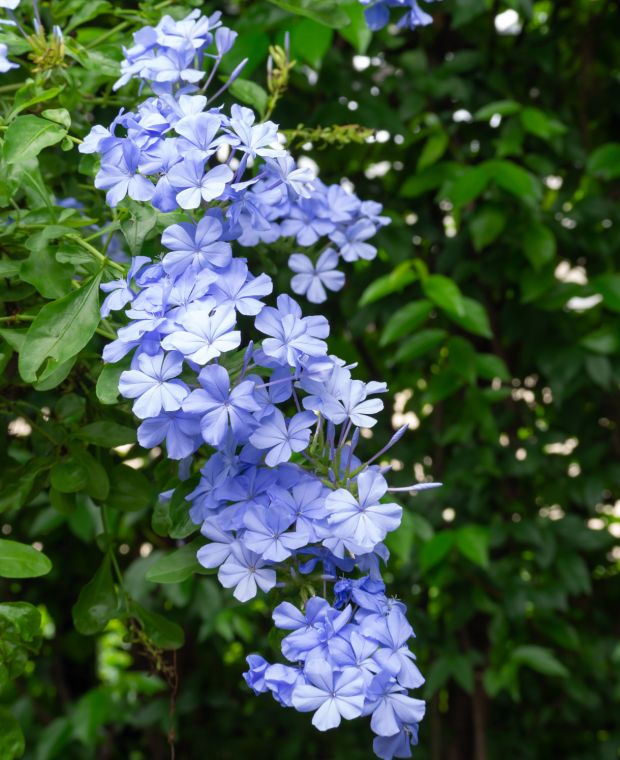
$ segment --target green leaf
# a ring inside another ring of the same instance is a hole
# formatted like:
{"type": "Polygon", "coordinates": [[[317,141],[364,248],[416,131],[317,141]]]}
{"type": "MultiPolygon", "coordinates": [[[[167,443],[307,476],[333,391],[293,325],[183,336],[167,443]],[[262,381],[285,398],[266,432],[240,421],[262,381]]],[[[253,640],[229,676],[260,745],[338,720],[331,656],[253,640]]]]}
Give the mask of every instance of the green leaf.
{"type": "Polygon", "coordinates": [[[455,541],[455,534],[451,531],[443,531],[438,533],[426,543],[423,546],[420,553],[420,567],[423,572],[430,570],[444,559],[448,554],[454,545],[455,541]]]}
{"type": "Polygon", "coordinates": [[[168,533],[171,538],[176,539],[184,539],[196,532],[196,526],[189,514],[187,496],[193,489],[190,482],[185,481],[180,487],[176,488],[169,502],[169,515],[170,527],[168,533]]]}
{"type": "Polygon", "coordinates": [[[55,360],[56,365],[61,364],[77,354],[89,341],[98,326],[100,320],[99,305],[99,284],[102,277],[101,273],[85,282],[83,286],[60,299],[44,306],[39,312],[29,328],[19,356],[19,373],[26,382],[36,382],[38,371],[47,359],[55,360]]]}
{"type": "Polygon", "coordinates": [[[53,251],[46,249],[38,249],[30,254],[29,258],[22,263],[20,275],[22,280],[33,285],[45,299],[52,299],[63,297],[69,290],[71,279],[70,271],[56,260],[53,251]]]}
{"type": "Polygon", "coordinates": [[[25,602],[8,602],[4,603],[0,603],[0,620],[4,625],[8,624],[12,626],[17,630],[22,641],[28,643],[32,643],[35,649],[38,648],[38,642],[41,636],[41,614],[37,608],[30,604],[25,602]]]}
{"type": "Polygon", "coordinates": [[[422,170],[437,162],[444,154],[449,144],[449,137],[447,133],[443,131],[438,131],[431,134],[427,140],[423,148],[417,163],[417,169],[422,170]]]}
{"type": "Polygon", "coordinates": [[[534,201],[539,200],[542,194],[541,185],[537,178],[521,167],[514,163],[506,160],[491,160],[484,163],[484,169],[489,179],[493,179],[503,190],[522,200],[534,201]]]}
{"type": "Polygon", "coordinates": [[[331,46],[333,38],[333,30],[310,19],[301,19],[291,27],[290,34],[291,55],[295,59],[301,58],[316,70],[320,69],[324,57],[331,46]]]}
{"type": "Polygon", "coordinates": [[[433,308],[433,304],[429,301],[425,300],[420,300],[406,305],[395,312],[389,320],[382,332],[379,345],[383,347],[414,331],[426,320],[433,308]]]}
{"type": "Polygon", "coordinates": [[[394,357],[394,362],[399,363],[407,361],[412,361],[419,358],[440,345],[448,334],[445,330],[436,328],[431,329],[423,330],[410,338],[400,345],[394,357]]]}
{"type": "Polygon", "coordinates": [[[591,283],[593,288],[602,295],[604,305],[612,311],[620,313],[620,274],[606,274],[600,275],[592,279],[591,283]]]}
{"type": "Polygon", "coordinates": [[[9,710],[4,707],[0,707],[0,757],[4,760],[15,760],[23,755],[25,748],[25,739],[19,723],[9,710]]]}
{"type": "Polygon", "coordinates": [[[58,86],[43,90],[39,89],[40,85],[31,80],[22,87],[16,93],[11,113],[9,117],[11,120],[20,112],[40,103],[53,99],[63,91],[64,87],[58,86]]]}
{"type": "Polygon", "coordinates": [[[163,584],[172,584],[181,582],[197,573],[205,572],[196,557],[197,550],[205,543],[202,539],[198,539],[186,545],[161,557],[147,569],[146,579],[151,582],[163,584]]]}
{"type": "Polygon", "coordinates": [[[592,355],[587,355],[585,362],[585,367],[588,374],[592,381],[601,387],[608,390],[612,387],[613,379],[613,368],[611,362],[606,356],[592,355]]]}
{"type": "Polygon", "coordinates": [[[340,3],[336,0],[269,0],[274,4],[283,9],[291,13],[308,17],[325,25],[336,29],[347,26],[350,22],[349,16],[339,7],[340,3]]]}
{"type": "Polygon", "coordinates": [[[120,228],[129,246],[132,255],[135,256],[141,253],[144,242],[155,228],[157,223],[158,213],[156,209],[136,203],[132,203],[130,209],[130,218],[121,222],[120,228]]]}
{"type": "Polygon", "coordinates": [[[45,575],[51,570],[52,564],[47,556],[31,546],[10,540],[0,539],[0,577],[9,578],[30,578],[45,575]]]}
{"type": "Polygon", "coordinates": [[[51,484],[56,490],[62,493],[73,493],[78,492],[84,489],[88,481],[88,474],[87,469],[82,461],[78,457],[71,456],[55,463],[51,470],[50,476],[51,484]]]}
{"type": "Polygon", "coordinates": [[[620,174],[620,143],[607,143],[594,150],[589,157],[587,163],[587,172],[604,180],[616,179],[620,174]]]}
{"type": "Polygon", "coordinates": [[[183,630],[180,626],[157,613],[151,612],[132,600],[130,608],[131,613],[142,625],[145,634],[156,647],[166,650],[176,650],[183,646],[185,639],[183,630]]]}
{"type": "Polygon", "coordinates": [[[367,25],[363,7],[356,1],[351,4],[346,5],[343,9],[349,18],[351,23],[347,26],[340,28],[339,34],[353,46],[358,54],[362,54],[366,53],[372,39],[372,32],[367,25]]]}
{"type": "Polygon", "coordinates": [[[105,467],[94,457],[88,451],[82,451],[79,456],[87,472],[87,482],[84,488],[85,492],[94,499],[98,501],[104,501],[108,498],[110,490],[110,481],[105,467]]]}
{"type": "Polygon", "coordinates": [[[406,179],[401,187],[400,194],[403,198],[415,198],[448,182],[454,182],[463,172],[463,168],[459,165],[453,162],[444,161],[431,166],[419,172],[414,173],[406,179]]]}
{"type": "Polygon", "coordinates": [[[250,80],[238,78],[233,83],[229,89],[230,94],[234,97],[252,107],[261,114],[264,114],[267,106],[269,96],[263,87],[250,80]]]}
{"type": "Polygon", "coordinates": [[[460,553],[475,564],[483,568],[488,567],[489,563],[488,549],[489,545],[489,532],[487,528],[477,525],[467,525],[460,528],[456,534],[456,545],[460,553]]]}
{"type": "Polygon", "coordinates": [[[111,485],[110,492],[106,502],[111,507],[126,512],[138,511],[150,504],[152,496],[152,487],[148,480],[143,473],[126,465],[122,464],[113,468],[109,474],[111,485]]]}
{"type": "Polygon", "coordinates": [[[54,388],[64,381],[72,369],[77,357],[73,357],[59,365],[55,362],[50,362],[46,369],[42,373],[39,379],[33,384],[33,388],[40,392],[54,388]]]}
{"type": "Polygon", "coordinates": [[[506,226],[507,218],[505,212],[501,209],[493,206],[485,205],[474,215],[469,224],[469,227],[474,247],[478,251],[482,250],[493,242],[502,232],[506,226]]]}
{"type": "Polygon", "coordinates": [[[543,139],[550,139],[565,133],[567,128],[557,120],[536,107],[527,106],[523,108],[520,114],[520,118],[524,128],[529,132],[543,139]]]}
{"type": "Polygon", "coordinates": [[[460,176],[450,183],[447,192],[447,197],[457,209],[470,203],[478,197],[488,186],[490,179],[489,175],[484,166],[468,167],[460,176]]]}
{"type": "Polygon", "coordinates": [[[26,161],[37,156],[44,148],[60,142],[66,136],[66,129],[59,125],[45,119],[32,115],[18,116],[9,126],[6,132],[4,147],[4,157],[8,165],[26,161]]]}
{"type": "Polygon", "coordinates": [[[112,421],[98,421],[89,424],[81,428],[77,433],[77,437],[89,443],[105,448],[110,448],[136,442],[136,433],[134,429],[117,423],[112,421]]]}
{"type": "Polygon", "coordinates": [[[82,396],[80,396],[75,393],[67,393],[59,398],[54,407],[54,413],[57,418],[63,422],[72,424],[78,422],[83,418],[86,411],[86,399],[82,396]]]}
{"type": "Polygon", "coordinates": [[[493,354],[487,354],[477,353],[475,359],[475,367],[477,375],[485,379],[492,380],[495,378],[508,382],[511,378],[505,363],[501,358],[493,354]]]}
{"type": "Polygon", "coordinates": [[[22,265],[22,261],[0,260],[0,278],[12,278],[20,274],[20,269],[22,265]]]}
{"type": "Polygon", "coordinates": [[[413,261],[407,261],[398,265],[392,272],[377,279],[368,286],[363,292],[359,302],[360,306],[364,306],[377,301],[393,293],[400,291],[413,282],[418,279],[418,275],[412,270],[413,265],[413,261]]]}
{"type": "Polygon", "coordinates": [[[528,224],[523,238],[524,252],[534,269],[539,270],[554,259],[556,254],[556,240],[551,230],[540,222],[533,221],[528,224]]]}
{"type": "Polygon", "coordinates": [[[57,108],[55,109],[46,109],[42,111],[41,116],[48,120],[53,122],[62,126],[67,130],[71,127],[71,116],[68,110],[64,108],[57,108]]]}
{"type": "Polygon", "coordinates": [[[511,653],[511,660],[522,665],[524,665],[544,675],[558,677],[569,677],[569,670],[561,663],[549,649],[543,647],[532,645],[517,646],[511,653]]]}
{"type": "Polygon", "coordinates": [[[119,379],[121,374],[125,368],[116,364],[105,364],[97,380],[96,387],[96,394],[99,401],[103,404],[108,405],[112,405],[117,403],[119,395],[119,379]]]}
{"type": "Polygon", "coordinates": [[[110,556],[106,554],[102,563],[93,577],[80,591],[77,601],[72,609],[72,614],[74,625],[77,631],[84,635],[93,635],[102,631],[110,620],[118,613],[118,601],[111,570],[111,561],[110,556]]]}
{"type": "Polygon", "coordinates": [[[91,0],[88,2],[84,2],[79,5],[77,11],[72,14],[68,24],[64,28],[66,33],[104,13],[106,13],[113,9],[112,4],[106,0],[91,0]]]}
{"type": "Polygon", "coordinates": [[[422,287],[427,297],[437,306],[448,314],[463,317],[465,316],[465,307],[462,295],[458,287],[454,281],[443,275],[432,275],[422,280],[422,287]]]}
{"type": "Polygon", "coordinates": [[[483,305],[474,299],[463,297],[462,301],[464,312],[462,316],[452,312],[446,311],[447,316],[454,322],[469,332],[476,335],[487,338],[492,337],[492,331],[487,313],[483,305]]]}
{"type": "Polygon", "coordinates": [[[620,332],[616,325],[608,324],[590,333],[579,340],[579,344],[588,350],[600,354],[612,354],[620,351],[620,332]]]}
{"type": "Polygon", "coordinates": [[[475,120],[482,121],[489,121],[494,115],[509,116],[518,113],[521,108],[520,104],[513,100],[503,100],[490,103],[480,108],[474,115],[475,120]]]}

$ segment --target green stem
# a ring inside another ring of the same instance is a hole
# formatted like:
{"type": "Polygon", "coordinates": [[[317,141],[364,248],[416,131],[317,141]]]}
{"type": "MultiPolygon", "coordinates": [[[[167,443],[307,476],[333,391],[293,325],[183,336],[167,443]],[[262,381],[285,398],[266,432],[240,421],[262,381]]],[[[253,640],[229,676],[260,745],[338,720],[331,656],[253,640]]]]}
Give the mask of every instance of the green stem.
{"type": "Polygon", "coordinates": [[[95,332],[103,337],[104,337],[111,340],[116,340],[117,337],[113,332],[103,328],[97,328],[95,332]]]}
{"type": "Polygon", "coordinates": [[[98,258],[103,263],[120,272],[125,276],[126,275],[126,271],[124,267],[116,262],[112,261],[84,239],[77,235],[70,233],[65,236],[73,241],[98,258]]]}
{"type": "Polygon", "coordinates": [[[118,230],[120,225],[117,221],[112,224],[108,225],[108,226],[98,230],[91,235],[82,239],[87,242],[93,240],[110,232],[118,230]]]}
{"type": "Polygon", "coordinates": [[[113,537],[110,530],[109,525],[106,506],[101,504],[101,514],[103,531],[106,541],[107,553],[110,558],[112,566],[119,588],[125,609],[128,613],[130,608],[128,594],[124,584],[124,578],[114,550],[113,537]]]}
{"type": "Polygon", "coordinates": [[[13,315],[0,317],[0,322],[23,321],[32,321],[35,319],[35,315],[18,314],[13,315]]]}

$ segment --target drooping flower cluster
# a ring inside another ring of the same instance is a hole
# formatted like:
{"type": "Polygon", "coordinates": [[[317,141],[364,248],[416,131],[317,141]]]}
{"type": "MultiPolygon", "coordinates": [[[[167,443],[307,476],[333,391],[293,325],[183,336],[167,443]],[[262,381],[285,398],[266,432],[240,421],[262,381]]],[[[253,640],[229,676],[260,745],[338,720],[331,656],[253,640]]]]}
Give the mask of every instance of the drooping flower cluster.
{"type": "MultiPolygon", "coordinates": [[[[358,0],[362,5],[366,6],[365,15],[366,21],[370,29],[374,31],[380,30],[390,22],[390,9],[394,8],[403,10],[404,14],[398,19],[397,26],[403,28],[413,29],[419,26],[425,26],[433,23],[433,18],[421,8],[417,0],[358,0]]],[[[435,0],[427,0],[428,3],[435,0]]]]}
{"type": "Polygon", "coordinates": [[[320,732],[337,727],[342,720],[370,715],[370,725],[376,736],[372,747],[379,758],[411,757],[410,745],[417,743],[418,725],[425,713],[425,701],[408,696],[407,690],[419,687],[424,681],[407,644],[414,632],[406,619],[403,604],[386,598],[384,583],[365,577],[357,580],[340,580],[334,586],[336,602],[332,607],[326,599],[316,596],[309,599],[303,612],[288,602],[283,602],[274,610],[273,619],[277,628],[287,632],[281,643],[282,654],[293,665],[271,664],[258,654],[248,657],[250,668],[244,677],[249,686],[257,693],[270,692],[279,703],[302,712],[314,712],[312,723],[320,732]]]}
{"type": "MultiPolygon", "coordinates": [[[[386,221],[378,203],[363,202],[339,186],[326,187],[287,153],[273,122],[257,122],[253,110],[233,104],[229,114],[204,93],[235,35],[221,26],[219,13],[207,19],[194,12],[178,23],[167,17],[155,27],[140,31],[126,54],[121,83],[132,77],[150,82],[155,95],[144,100],[135,113],[121,112],[109,129],[96,125],[80,149],[101,155],[101,166],[95,181],[113,207],[127,197],[177,215],[161,236],[165,252],[159,261],[135,256],[125,279],[104,284],[103,315],[124,308],[129,321],[104,350],[104,359],[114,363],[133,351],[130,368],[121,374],[119,386],[139,419],[138,441],[147,448],[165,442],[169,458],[201,457],[200,481],[188,498],[191,516],[208,542],[197,554],[202,566],[218,569],[219,581],[243,602],[278,585],[298,597],[299,590],[334,582],[334,605],[313,596],[302,613],[289,605],[276,608],[275,623],[292,632],[297,650],[283,644],[283,654],[301,667],[271,665],[291,681],[290,701],[282,697],[286,687],[269,687],[280,701],[302,711],[318,709],[315,724],[324,729],[337,725],[334,711],[348,719],[368,714],[377,736],[375,749],[381,757],[400,757],[414,739],[424,706],[404,693],[422,682],[405,645],[412,633],[401,604],[387,600],[379,566],[389,557],[383,539],[400,525],[402,507],[382,501],[390,489],[377,460],[405,431],[398,431],[386,447],[364,463],[355,454],[362,429],[374,426],[386,384],[355,379],[345,362],[328,353],[329,324],[323,316],[305,316],[297,302],[283,293],[266,306],[274,284],[265,273],[255,276],[239,250],[285,238],[308,250],[290,256],[293,290],[317,303],[344,285],[344,276],[335,269],[339,260],[371,259],[377,251],[369,241],[386,221]],[[321,691],[353,697],[349,707],[318,697],[321,691]],[[301,642],[308,625],[318,632],[301,642]],[[211,62],[208,73],[196,67],[211,62]]],[[[256,686],[252,659],[249,677],[256,686]]]]}

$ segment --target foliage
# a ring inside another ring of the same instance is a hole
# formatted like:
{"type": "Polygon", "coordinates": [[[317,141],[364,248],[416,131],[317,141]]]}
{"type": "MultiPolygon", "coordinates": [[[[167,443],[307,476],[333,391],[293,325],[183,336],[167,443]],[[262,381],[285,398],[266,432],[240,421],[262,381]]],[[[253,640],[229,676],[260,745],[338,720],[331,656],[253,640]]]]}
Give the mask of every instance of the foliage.
{"type": "MultiPolygon", "coordinates": [[[[442,490],[408,501],[404,524],[391,543],[393,584],[411,611],[431,710],[416,753],[421,758],[549,758],[606,760],[617,757],[620,652],[613,631],[618,605],[618,421],[620,371],[617,184],[620,148],[612,131],[617,109],[617,21],[610,3],[446,1],[431,8],[436,24],[419,32],[369,35],[358,3],[247,2],[233,4],[243,55],[249,57],[243,96],[258,109],[270,94],[264,69],[270,43],[282,45],[289,29],[294,67],[272,117],[291,132],[294,148],[315,159],[326,182],[347,176],[361,196],[384,202],[393,223],[382,232],[379,260],[357,263],[342,294],[329,304],[333,351],[359,364],[367,379],[386,378],[395,395],[393,421],[415,428],[394,450],[394,477],[431,476],[446,483],[442,490]],[[513,7],[520,24],[500,36],[493,18],[513,7]]],[[[3,77],[0,180],[2,430],[0,500],[2,514],[0,630],[0,757],[18,757],[26,736],[26,758],[165,757],[167,741],[189,758],[209,747],[215,757],[243,757],[277,742],[278,757],[366,758],[369,737],[352,728],[317,738],[306,719],[252,699],[239,686],[245,653],[268,648],[269,611],[263,598],[241,607],[209,576],[197,575],[183,497],[160,503],[156,495],[175,484],[175,467],[137,447],[130,407],[116,400],[117,369],[101,367],[101,347],[113,337],[113,325],[98,318],[100,278],[124,269],[107,255],[116,248],[155,257],[164,220],[129,203],[111,213],[92,184],[96,164],[74,149],[93,123],[108,123],[134,96],[110,91],[129,32],[157,19],[171,3],[52,2],[43,13],[65,30],[65,64],[32,72],[27,50],[10,29],[1,33],[21,67],[3,77]],[[61,206],[71,196],[84,207],[61,206]]],[[[279,251],[264,264],[285,291],[290,276],[281,265],[288,251],[279,251]]],[[[372,433],[386,439],[392,432],[385,419],[372,433]]],[[[190,7],[173,4],[179,17],[190,7]]]]}

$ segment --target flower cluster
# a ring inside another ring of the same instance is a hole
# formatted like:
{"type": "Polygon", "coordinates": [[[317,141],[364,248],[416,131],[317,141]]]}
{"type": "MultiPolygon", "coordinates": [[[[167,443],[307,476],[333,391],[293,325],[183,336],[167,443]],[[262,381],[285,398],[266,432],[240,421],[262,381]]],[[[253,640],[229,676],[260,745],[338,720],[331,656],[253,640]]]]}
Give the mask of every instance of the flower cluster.
{"type": "MultiPolygon", "coordinates": [[[[397,22],[397,27],[413,29],[419,26],[425,26],[431,24],[433,21],[432,17],[421,8],[417,0],[359,0],[360,3],[366,7],[365,13],[366,21],[370,29],[374,31],[380,30],[388,24],[390,20],[390,8],[403,9],[404,13],[397,22]]],[[[434,0],[426,0],[430,3],[434,0]]]]}
{"type": "Polygon", "coordinates": [[[326,599],[316,596],[309,599],[303,612],[288,602],[281,603],[272,613],[276,628],[288,632],[281,642],[282,655],[293,665],[271,664],[258,654],[248,657],[250,668],[244,677],[255,693],[269,692],[282,705],[303,712],[314,712],[312,723],[320,732],[337,727],[342,720],[369,715],[371,728],[376,736],[372,747],[379,758],[411,757],[410,746],[417,743],[418,725],[425,713],[425,701],[408,696],[407,690],[421,686],[424,680],[407,645],[414,632],[406,619],[403,604],[387,599],[382,582],[365,577],[358,580],[342,580],[335,584],[336,603],[332,607],[326,599]]]}
{"type": "MultiPolygon", "coordinates": [[[[184,460],[183,472],[198,451],[202,464],[198,485],[188,496],[190,515],[208,541],[197,553],[203,567],[217,568],[219,581],[242,603],[277,586],[295,594],[334,583],[334,605],[313,595],[303,613],[286,603],[275,610],[276,626],[294,631],[283,641],[283,654],[300,667],[278,666],[290,688],[290,703],[282,697],[288,687],[270,687],[277,699],[302,711],[317,709],[315,724],[324,729],[360,715],[370,715],[380,757],[400,756],[415,736],[424,707],[405,693],[423,682],[405,645],[412,634],[402,604],[387,600],[379,568],[389,558],[383,539],[400,525],[402,507],[382,500],[390,490],[383,468],[373,463],[405,432],[400,429],[385,447],[364,463],[355,455],[362,429],[374,426],[387,385],[353,378],[352,367],[328,352],[329,323],[323,316],[305,316],[297,302],[283,293],[267,306],[274,284],[264,272],[255,276],[239,251],[285,238],[307,250],[291,254],[292,289],[317,304],[345,283],[337,262],[372,258],[377,250],[369,241],[386,221],[378,203],[363,202],[340,186],[327,187],[289,156],[273,122],[258,122],[252,109],[233,104],[228,115],[206,92],[222,57],[234,42],[234,33],[221,26],[219,13],[207,18],[194,12],[178,23],[167,17],[156,26],[137,33],[124,63],[121,83],[132,77],[149,81],[154,92],[134,113],[121,112],[109,129],[96,125],[79,149],[102,156],[96,183],[113,207],[127,197],[176,215],[161,237],[165,252],[159,261],[135,256],[125,279],[106,283],[102,313],[124,309],[129,321],[104,350],[104,360],[115,363],[133,351],[130,368],[121,373],[119,387],[140,420],[137,439],[146,448],[165,443],[170,458],[184,460]],[[343,702],[316,701],[326,683],[343,695],[343,702]]],[[[249,677],[256,689],[257,677],[252,658],[249,677]]]]}

